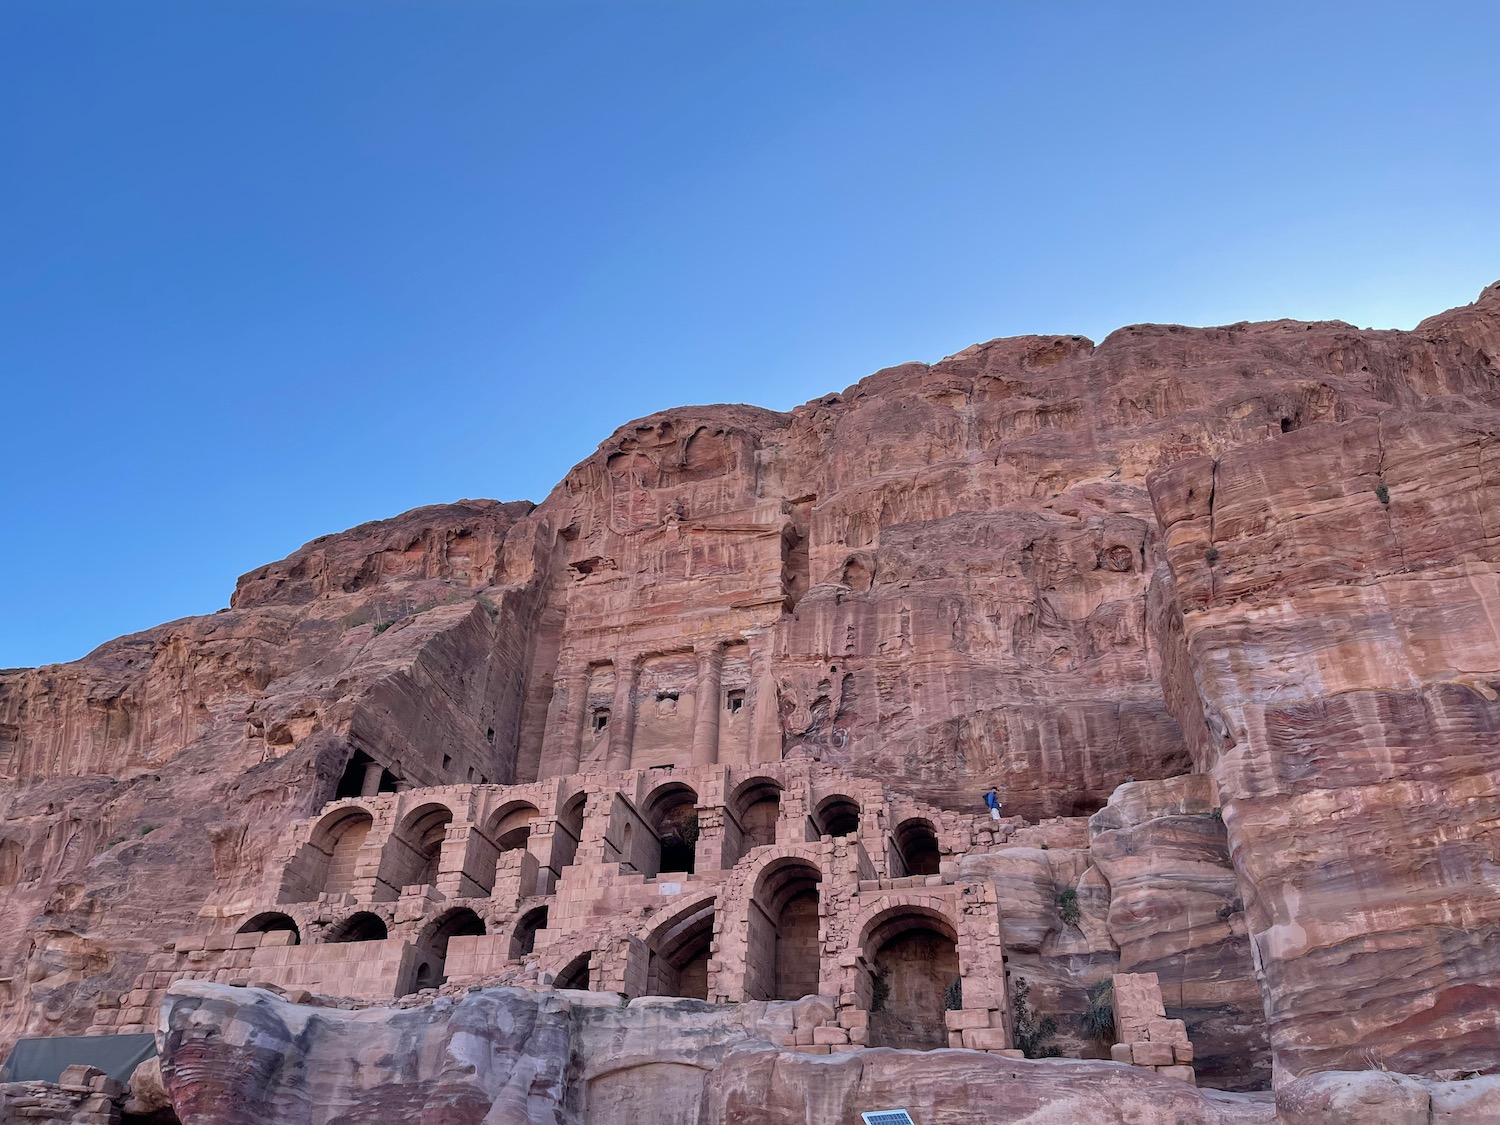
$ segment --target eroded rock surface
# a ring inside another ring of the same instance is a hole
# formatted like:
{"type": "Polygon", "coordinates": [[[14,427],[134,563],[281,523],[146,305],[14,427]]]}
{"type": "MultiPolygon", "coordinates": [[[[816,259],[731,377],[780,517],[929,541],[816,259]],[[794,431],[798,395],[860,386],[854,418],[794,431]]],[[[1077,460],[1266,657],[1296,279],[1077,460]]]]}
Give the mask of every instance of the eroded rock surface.
{"type": "Polygon", "coordinates": [[[440,1120],[447,1125],[616,1125],[630,1120],[672,1125],[842,1125],[866,1109],[905,1106],[925,1125],[976,1125],[980,1122],[1092,1122],[1137,1125],[1270,1125],[1274,1110],[1268,1098],[1210,1093],[1133,1068],[1102,1062],[1008,1060],[972,1051],[909,1052],[879,1049],[854,1055],[816,1057],[777,1049],[765,1037],[791,1025],[791,1003],[748,1004],[726,1009],[692,1001],[639,1000],[624,1008],[615,996],[491,988],[413,1008],[352,1011],[291,1005],[267,992],[185,982],[174,988],[164,1013],[163,1073],[183,1125],[232,1125],[276,1121],[281,1125],[440,1120]]]}
{"type": "MultiPolygon", "coordinates": [[[[896,366],[785,414],[735,405],[672,410],[623,426],[538,505],[475,500],[428,508],[324,538],[243,578],[229,609],[112,641],[76,663],[0,674],[0,1037],[84,1031],[98,1007],[119,1003],[164,944],[205,925],[232,933],[244,920],[282,831],[338,795],[391,787],[521,783],[597,771],[816,760],[948,809],[973,810],[988,783],[1003,785],[1007,811],[1042,823],[1013,837],[1014,849],[963,874],[998,887],[1008,955],[1065,1024],[1079,1014],[1083,984],[1117,970],[1152,971],[1206,1050],[1200,1073],[1228,1085],[1258,1082],[1266,1071],[1255,983],[1282,1076],[1376,1064],[1419,1073],[1500,1066],[1493,827],[1499,820],[1500,643],[1493,521],[1500,397],[1500,285],[1407,333],[1363,331],[1337,322],[1123,328],[1096,346],[1080,337],[1029,337],[979,344],[939,363],[896,366]],[[1128,813],[1131,786],[1192,773],[1211,779],[1186,786],[1177,812],[1128,813]],[[1058,918],[1061,892],[1076,893],[1077,923],[1058,918]]],[[[1059,1039],[1080,1054],[1090,1049],[1070,1024],[1059,1039]]]]}

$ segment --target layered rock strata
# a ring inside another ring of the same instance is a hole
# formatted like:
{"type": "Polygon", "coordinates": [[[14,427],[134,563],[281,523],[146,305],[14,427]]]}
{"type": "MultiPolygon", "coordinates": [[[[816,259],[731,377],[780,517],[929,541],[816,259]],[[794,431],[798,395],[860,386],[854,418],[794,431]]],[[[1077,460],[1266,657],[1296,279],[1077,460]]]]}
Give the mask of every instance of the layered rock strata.
{"type": "Polygon", "coordinates": [[[954,815],[973,815],[983,787],[1001,784],[1007,812],[1033,822],[986,855],[962,855],[950,877],[994,886],[1007,961],[1062,1024],[1057,1041],[1074,1054],[1097,1053],[1072,1026],[1087,984],[1117,971],[1158,973],[1168,1016],[1186,1021],[1200,1079],[1240,1085],[1264,1076],[1263,1028],[1283,1077],[1376,1064],[1419,1073],[1500,1065],[1493,988],[1494,715],[1500,680],[1489,503],[1500,388],[1500,286],[1406,333],[1361,331],[1342,323],[1123,328],[1096,346],[1080,337],[1029,337],[979,344],[937,364],[895,367],[787,414],[730,406],[670,410],[621,428],[538,505],[469,501],[416,511],[321,540],[242,579],[229,609],[110,642],[75,664],[0,672],[0,1034],[80,1032],[131,995],[165,944],[194,933],[232,934],[253,922],[286,830],[336,799],[431,787],[528,786],[589,775],[780,766],[837,770],[954,815]],[[1134,785],[1185,784],[1178,811],[1129,810],[1134,785]]]}

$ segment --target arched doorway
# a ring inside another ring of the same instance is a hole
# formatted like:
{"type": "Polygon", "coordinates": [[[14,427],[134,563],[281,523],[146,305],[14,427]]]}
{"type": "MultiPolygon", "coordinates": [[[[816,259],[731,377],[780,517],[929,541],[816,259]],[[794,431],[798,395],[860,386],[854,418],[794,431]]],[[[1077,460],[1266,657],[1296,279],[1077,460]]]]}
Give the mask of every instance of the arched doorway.
{"type": "Polygon", "coordinates": [[[820,835],[839,837],[856,834],[859,828],[861,815],[861,807],[856,801],[845,795],[840,794],[827,797],[818,804],[814,816],[814,822],[820,835]]]}
{"type": "Polygon", "coordinates": [[[676,996],[706,1000],[708,996],[708,967],[714,927],[714,903],[711,899],[686,909],[660,927],[650,938],[646,995],[676,996]]]}
{"type": "Polygon", "coordinates": [[[587,802],[587,794],[580,792],[568,800],[558,818],[553,851],[554,872],[560,876],[562,869],[573,864],[583,831],[587,802]]]}
{"type": "Polygon", "coordinates": [[[434,884],[438,876],[443,845],[448,829],[454,818],[451,810],[445,805],[429,805],[415,810],[405,818],[393,836],[392,843],[396,850],[388,883],[394,887],[423,886],[434,884]]]}
{"type": "Polygon", "coordinates": [[[449,942],[452,938],[462,936],[483,936],[486,930],[483,920],[472,909],[461,907],[444,912],[427,925],[418,936],[416,946],[417,966],[413,990],[440,986],[446,979],[445,969],[449,942]]]}
{"type": "Polygon", "coordinates": [[[324,940],[330,943],[373,941],[386,940],[388,933],[385,921],[377,915],[369,912],[358,912],[331,927],[324,940]]]}
{"type": "Polygon", "coordinates": [[[357,858],[373,826],[373,817],[362,808],[352,807],[336,811],[325,819],[315,831],[311,842],[314,848],[327,856],[325,871],[319,888],[323,893],[334,894],[349,893],[358,877],[357,858]]]}
{"type": "Polygon", "coordinates": [[[751,898],[748,936],[746,997],[759,1000],[793,1000],[817,994],[820,980],[819,899],[820,870],[809,861],[795,858],[773,861],[759,875],[751,898]]]}
{"type": "Polygon", "coordinates": [[[518,960],[534,952],[538,932],[546,928],[548,920],[548,907],[542,906],[529,911],[518,920],[513,931],[508,953],[511,959],[518,960]]]}
{"type": "Polygon", "coordinates": [[[540,811],[533,805],[527,802],[513,802],[502,807],[493,814],[486,827],[486,834],[501,851],[506,851],[525,848],[529,840],[531,821],[540,816],[540,811]]]}
{"type": "Polygon", "coordinates": [[[899,824],[894,835],[895,843],[908,876],[921,876],[940,874],[941,855],[935,828],[930,821],[924,818],[911,818],[899,824]]]}
{"type": "Polygon", "coordinates": [[[730,802],[730,810],[741,831],[741,841],[738,858],[742,858],[755,847],[771,845],[776,842],[782,786],[772,778],[753,778],[743,783],[735,792],[730,802]]]}
{"type": "Polygon", "coordinates": [[[553,987],[559,989],[589,990],[591,986],[592,951],[580,955],[568,963],[555,977],[553,987]]]}
{"type": "Polygon", "coordinates": [[[697,792],[685,784],[677,783],[667,785],[653,792],[645,803],[644,817],[656,834],[660,849],[659,872],[674,873],[694,873],[696,864],[696,847],[698,836],[697,792]]]}
{"type": "Polygon", "coordinates": [[[253,916],[235,932],[242,934],[249,933],[290,932],[292,945],[300,944],[300,932],[294,919],[284,913],[276,912],[266,912],[253,916]]]}
{"type": "Polygon", "coordinates": [[[958,1008],[960,981],[956,930],[945,917],[918,907],[894,909],[873,919],[860,943],[870,974],[870,1045],[925,1050],[948,1046],[945,1012],[951,1003],[958,1008]]]}

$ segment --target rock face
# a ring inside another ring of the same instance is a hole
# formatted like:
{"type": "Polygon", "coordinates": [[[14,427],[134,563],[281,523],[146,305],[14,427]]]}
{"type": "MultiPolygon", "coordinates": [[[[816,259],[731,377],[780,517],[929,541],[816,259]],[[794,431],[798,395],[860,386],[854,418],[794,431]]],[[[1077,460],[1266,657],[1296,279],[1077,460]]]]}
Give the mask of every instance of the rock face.
{"type": "Polygon", "coordinates": [[[693,1001],[638,1000],[623,1008],[615,997],[598,994],[491,989],[406,1010],[370,1009],[356,1012],[291,1005],[265,992],[185,982],[173,988],[163,1013],[164,1077],[183,1125],[329,1125],[333,1122],[441,1121],[448,1125],[613,1125],[630,1120],[675,1125],[843,1125],[864,1110],[905,1105],[925,1125],[1062,1120],[1141,1125],[1269,1125],[1275,1112],[1267,1099],[1208,1093],[1136,1068],[1104,1063],[1026,1062],[965,1051],[913,1052],[878,1050],[855,1056],[810,1056],[777,1049],[766,1038],[792,1027],[794,1003],[753,1003],[730,1009],[693,1001]]]}
{"type": "MultiPolygon", "coordinates": [[[[284,833],[335,798],[429,787],[538,785],[580,775],[679,770],[833,769],[952,814],[973,814],[987,785],[1001,784],[1006,812],[1036,822],[939,876],[993,886],[1006,956],[1072,1055],[1102,1054],[1083,1029],[1085,986],[1117,972],[1158,974],[1169,1017],[1185,1020],[1202,1080],[1240,1088],[1265,1082],[1268,1050],[1282,1078],[1378,1065],[1419,1075],[1500,1066],[1494,826],[1500,813],[1500,616],[1493,523],[1500,405],[1500,285],[1406,333],[1362,331],[1338,322],[1123,328],[1096,346],[1079,337],[1026,337],[979,344],[937,364],[895,367],[785,414],[741,406],[679,408],[623,426],[538,505],[474,500],[424,509],[322,539],[241,579],[229,609],[112,641],[74,664],[0,672],[0,1036],[81,1032],[124,998],[166,988],[151,960],[189,932],[236,933],[275,870],[284,833]]],[[[938,1064],[863,1050],[864,1061],[791,1060],[787,1070],[866,1075],[938,1064]]]]}

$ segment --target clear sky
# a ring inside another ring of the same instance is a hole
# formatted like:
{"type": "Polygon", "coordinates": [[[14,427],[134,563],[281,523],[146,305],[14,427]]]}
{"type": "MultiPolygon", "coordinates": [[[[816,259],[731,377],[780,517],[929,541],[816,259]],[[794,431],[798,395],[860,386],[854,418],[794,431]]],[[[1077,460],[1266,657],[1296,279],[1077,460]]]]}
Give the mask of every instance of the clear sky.
{"type": "Polygon", "coordinates": [[[735,400],[784,409],[901,361],[938,359],[983,338],[1033,332],[1103,334],[1130,321],[1214,323],[1285,316],[1404,328],[1500,279],[1500,103],[1495,84],[1500,4],[921,2],[456,3],[0,0],[0,667],[75,659],[112,636],[225,606],[236,576],[318,535],[425,504],[475,496],[537,499],[622,422],[676,404],[735,400]]]}

